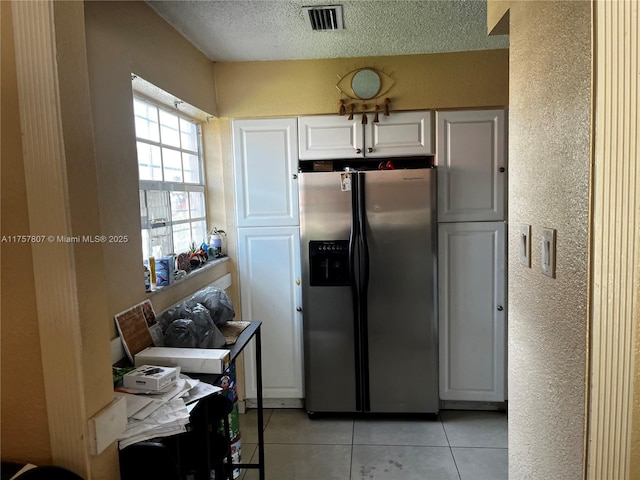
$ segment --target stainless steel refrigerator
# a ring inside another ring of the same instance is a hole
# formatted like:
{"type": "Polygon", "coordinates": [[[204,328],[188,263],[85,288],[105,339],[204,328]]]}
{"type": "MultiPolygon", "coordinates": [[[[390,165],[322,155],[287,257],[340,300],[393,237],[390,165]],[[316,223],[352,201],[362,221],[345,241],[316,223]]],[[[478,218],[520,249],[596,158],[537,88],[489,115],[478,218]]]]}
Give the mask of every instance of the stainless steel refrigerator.
{"type": "Polygon", "coordinates": [[[438,338],[435,301],[436,237],[436,178],[434,169],[416,169],[337,172],[308,172],[299,174],[305,376],[305,408],[311,414],[325,412],[436,413],[439,407],[438,382],[438,338]]]}

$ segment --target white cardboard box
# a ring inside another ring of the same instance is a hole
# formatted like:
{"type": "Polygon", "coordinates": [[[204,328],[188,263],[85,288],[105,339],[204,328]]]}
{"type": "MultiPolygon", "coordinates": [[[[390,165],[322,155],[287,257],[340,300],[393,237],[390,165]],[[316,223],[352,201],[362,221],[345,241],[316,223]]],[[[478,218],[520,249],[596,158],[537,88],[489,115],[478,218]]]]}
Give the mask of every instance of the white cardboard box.
{"type": "Polygon", "coordinates": [[[159,366],[146,363],[139,366],[135,369],[126,373],[123,377],[123,386],[126,388],[134,388],[151,391],[158,391],[177,381],[180,369],[169,366],[159,366]]]}
{"type": "Polygon", "coordinates": [[[168,347],[148,347],[135,355],[134,362],[136,366],[148,364],[177,367],[181,367],[181,371],[187,373],[200,373],[221,374],[228,368],[230,351],[225,349],[212,349],[190,348],[168,347]]]}

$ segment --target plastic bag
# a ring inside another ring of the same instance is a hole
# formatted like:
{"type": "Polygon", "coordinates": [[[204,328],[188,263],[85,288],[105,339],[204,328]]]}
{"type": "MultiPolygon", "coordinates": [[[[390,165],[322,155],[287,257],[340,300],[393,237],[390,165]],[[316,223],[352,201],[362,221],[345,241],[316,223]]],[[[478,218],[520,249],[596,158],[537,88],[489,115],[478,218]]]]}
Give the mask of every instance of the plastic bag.
{"type": "Polygon", "coordinates": [[[177,319],[170,323],[164,334],[164,342],[165,346],[176,347],[194,348],[198,346],[198,334],[194,321],[189,319],[177,319]]]}
{"type": "Polygon", "coordinates": [[[187,302],[190,307],[196,304],[200,304],[207,308],[214,323],[218,326],[222,325],[234,318],[235,312],[230,298],[225,291],[214,287],[208,287],[195,293],[187,302]]]}
{"type": "Polygon", "coordinates": [[[226,345],[226,340],[212,320],[208,309],[200,304],[196,304],[193,308],[185,307],[175,308],[173,313],[178,314],[184,317],[169,321],[164,334],[164,346],[175,347],[200,348],[220,348],[226,345]]]}
{"type": "Polygon", "coordinates": [[[187,307],[187,303],[183,302],[167,310],[157,318],[163,332],[166,332],[170,324],[175,320],[182,319],[186,319],[190,318],[190,311],[187,307]]]}
{"type": "Polygon", "coordinates": [[[191,318],[195,323],[199,338],[198,348],[219,348],[226,345],[226,340],[212,319],[208,309],[204,305],[197,303],[192,309],[191,318]]]}
{"type": "Polygon", "coordinates": [[[164,312],[158,319],[164,335],[164,346],[176,347],[219,348],[226,346],[226,340],[217,327],[234,318],[235,312],[231,301],[226,292],[215,287],[208,287],[197,292],[187,300],[178,304],[164,312]]]}

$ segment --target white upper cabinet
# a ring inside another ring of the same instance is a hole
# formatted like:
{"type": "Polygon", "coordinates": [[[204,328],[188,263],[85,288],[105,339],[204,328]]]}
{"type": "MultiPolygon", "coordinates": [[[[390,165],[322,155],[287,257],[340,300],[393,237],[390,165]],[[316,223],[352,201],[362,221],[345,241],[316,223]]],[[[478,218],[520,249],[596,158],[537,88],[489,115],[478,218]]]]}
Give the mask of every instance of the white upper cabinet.
{"type": "Polygon", "coordinates": [[[388,116],[378,113],[379,122],[373,122],[374,114],[368,113],[368,124],[362,125],[362,114],[355,114],[353,120],[348,120],[345,116],[331,115],[299,117],[298,131],[299,135],[299,160],[317,160],[413,156],[430,155],[434,154],[433,141],[433,114],[430,110],[418,112],[393,112],[388,116]]]}
{"type": "Polygon", "coordinates": [[[274,226],[293,226],[299,224],[297,173],[298,166],[297,155],[297,121],[294,117],[282,119],[233,120],[233,138],[237,219],[237,227],[274,226]]]}
{"type": "Polygon", "coordinates": [[[505,219],[505,186],[507,181],[506,166],[506,130],[504,110],[480,110],[476,111],[451,111],[437,112],[436,159],[438,178],[438,222],[483,221],[499,221],[505,219]]]}
{"type": "Polygon", "coordinates": [[[310,116],[298,118],[299,149],[299,160],[318,160],[348,158],[358,158],[363,156],[363,129],[359,118],[349,121],[343,116],[328,115],[324,116],[310,116]]]}
{"type": "Polygon", "coordinates": [[[432,128],[433,124],[432,119],[433,115],[432,111],[419,111],[415,112],[392,112],[389,116],[379,115],[379,122],[374,123],[370,120],[365,126],[365,157],[396,157],[430,155],[434,153],[432,128]]]}

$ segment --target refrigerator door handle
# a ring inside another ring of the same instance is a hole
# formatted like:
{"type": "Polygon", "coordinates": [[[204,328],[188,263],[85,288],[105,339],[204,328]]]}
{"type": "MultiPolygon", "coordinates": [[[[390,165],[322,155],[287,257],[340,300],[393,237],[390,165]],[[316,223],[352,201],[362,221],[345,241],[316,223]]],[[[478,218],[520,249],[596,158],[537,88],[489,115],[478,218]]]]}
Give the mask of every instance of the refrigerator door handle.
{"type": "Polygon", "coordinates": [[[366,228],[365,188],[364,175],[363,171],[358,173],[359,178],[357,196],[358,194],[358,215],[359,235],[360,259],[361,263],[360,270],[360,295],[364,301],[366,300],[368,288],[370,266],[368,244],[366,228]]]}
{"type": "Polygon", "coordinates": [[[356,381],[355,390],[356,395],[355,402],[357,411],[361,411],[363,407],[362,374],[362,361],[360,311],[359,270],[357,258],[359,253],[360,234],[358,210],[358,179],[357,174],[352,173],[351,196],[351,228],[349,242],[349,272],[352,295],[353,311],[354,345],[355,377],[356,381]]]}
{"type": "Polygon", "coordinates": [[[361,367],[361,384],[363,400],[363,411],[370,411],[369,380],[369,360],[368,337],[368,326],[367,322],[368,310],[368,300],[369,272],[370,268],[369,261],[369,255],[366,228],[365,180],[365,172],[357,172],[357,205],[358,229],[359,235],[358,240],[359,252],[359,280],[358,315],[360,346],[362,362],[361,367]]]}
{"type": "Polygon", "coordinates": [[[355,306],[355,301],[358,297],[358,288],[356,264],[356,258],[359,241],[359,226],[357,210],[355,206],[357,205],[357,184],[354,180],[352,187],[351,195],[352,199],[351,222],[351,226],[349,240],[349,249],[348,254],[350,282],[355,306]]]}

